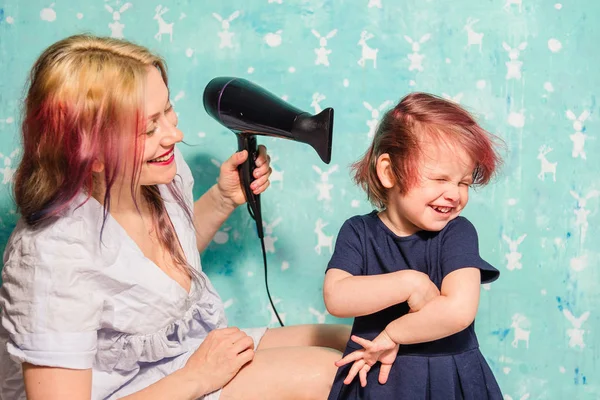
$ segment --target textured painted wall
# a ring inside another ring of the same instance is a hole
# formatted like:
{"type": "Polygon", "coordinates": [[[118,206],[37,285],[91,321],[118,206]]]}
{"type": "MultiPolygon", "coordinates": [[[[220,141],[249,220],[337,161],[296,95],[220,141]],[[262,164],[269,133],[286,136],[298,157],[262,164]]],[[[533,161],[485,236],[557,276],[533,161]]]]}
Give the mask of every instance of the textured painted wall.
{"type": "MultiPolygon", "coordinates": [[[[483,288],[477,328],[482,348],[508,399],[600,399],[598,262],[600,181],[598,105],[596,99],[600,84],[596,43],[600,40],[600,4],[595,0],[573,0],[563,4],[545,0],[243,0],[202,1],[0,0],[0,187],[0,241],[2,250],[16,218],[8,184],[19,158],[18,125],[26,72],[42,49],[60,38],[83,31],[128,38],[159,52],[169,61],[172,97],[189,145],[181,147],[196,177],[196,196],[215,182],[219,166],[236,148],[236,137],[205,115],[201,103],[202,90],[211,77],[223,75],[244,77],[262,85],[299,107],[315,113],[331,105],[336,111],[332,163],[325,166],[309,146],[281,140],[259,139],[269,147],[273,160],[272,187],[263,197],[271,292],[286,324],[336,322],[325,311],[321,294],[323,273],[339,228],[348,216],[371,211],[362,193],[351,184],[347,166],[364,152],[381,112],[411,90],[429,91],[459,102],[478,114],[483,125],[507,141],[506,163],[497,182],[474,193],[465,213],[479,230],[482,255],[502,271],[501,280],[483,288]]],[[[231,323],[243,326],[276,325],[265,294],[260,246],[245,208],[240,208],[219,232],[203,256],[203,266],[223,296],[231,323]]]]}

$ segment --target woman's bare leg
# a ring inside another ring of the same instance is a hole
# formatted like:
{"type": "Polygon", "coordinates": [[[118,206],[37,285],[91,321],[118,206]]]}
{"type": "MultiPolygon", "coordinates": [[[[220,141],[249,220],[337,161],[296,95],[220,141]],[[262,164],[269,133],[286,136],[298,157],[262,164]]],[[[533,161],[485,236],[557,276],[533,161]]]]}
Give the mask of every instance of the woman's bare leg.
{"type": "Polygon", "coordinates": [[[323,400],[327,399],[337,368],[333,363],[341,358],[341,354],[334,350],[322,347],[286,347],[258,349],[252,362],[246,365],[223,389],[220,400],[323,400]]]}
{"type": "Polygon", "coordinates": [[[328,347],[343,352],[349,339],[351,328],[349,325],[334,324],[312,324],[308,325],[300,325],[268,329],[259,344],[258,350],[262,350],[279,347],[309,346],[328,347]]]}

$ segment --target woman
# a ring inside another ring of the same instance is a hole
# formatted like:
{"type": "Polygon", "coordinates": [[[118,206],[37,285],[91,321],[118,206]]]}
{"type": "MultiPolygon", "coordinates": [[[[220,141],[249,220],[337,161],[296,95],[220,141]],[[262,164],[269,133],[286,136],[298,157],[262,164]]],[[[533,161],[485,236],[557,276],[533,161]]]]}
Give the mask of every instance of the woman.
{"type": "MultiPolygon", "coordinates": [[[[245,152],[235,154],[222,165],[218,182],[194,203],[192,196],[193,179],[190,170],[175,145],[183,140],[169,96],[165,63],[144,48],[125,41],[80,35],[56,42],[43,53],[32,68],[22,128],[24,155],[15,176],[15,200],[22,217],[9,240],[4,257],[3,285],[0,291],[0,399],[108,399],[247,399],[326,398],[336,369],[334,364],[350,333],[342,326],[300,326],[268,330],[227,328],[222,302],[201,269],[199,255],[232,211],[245,201],[236,169],[248,156],[245,152]]],[[[265,147],[261,147],[252,190],[258,194],[268,188],[271,170],[265,147]]]]}

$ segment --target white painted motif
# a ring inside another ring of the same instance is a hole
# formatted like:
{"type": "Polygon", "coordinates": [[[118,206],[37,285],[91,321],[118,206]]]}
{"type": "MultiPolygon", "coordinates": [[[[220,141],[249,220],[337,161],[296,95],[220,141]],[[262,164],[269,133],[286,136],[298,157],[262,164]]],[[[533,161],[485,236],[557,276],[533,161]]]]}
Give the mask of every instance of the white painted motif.
{"type": "Polygon", "coordinates": [[[407,58],[410,60],[409,71],[415,70],[422,71],[424,70],[423,65],[423,61],[426,56],[420,53],[421,48],[420,45],[426,42],[430,39],[431,35],[427,33],[420,38],[419,41],[415,41],[407,35],[404,36],[405,40],[412,45],[412,49],[413,53],[407,55],[407,58]]]}
{"type": "Polygon", "coordinates": [[[263,221],[265,250],[268,253],[275,253],[275,247],[274,245],[278,238],[273,236],[273,228],[279,224],[283,218],[279,217],[270,223],[270,224],[263,221]]]}
{"type": "Polygon", "coordinates": [[[267,45],[271,47],[277,47],[281,45],[282,43],[282,36],[283,30],[280,29],[275,32],[272,32],[268,33],[264,36],[264,40],[267,45]]]}
{"type": "Polygon", "coordinates": [[[505,77],[508,80],[513,79],[520,80],[522,76],[522,68],[523,62],[519,60],[520,52],[526,49],[527,45],[527,42],[523,42],[519,44],[517,48],[512,48],[505,42],[502,43],[504,49],[508,52],[509,60],[505,64],[507,68],[507,73],[505,77]]]}
{"type": "Polygon", "coordinates": [[[590,312],[588,311],[584,312],[579,318],[574,317],[569,310],[563,308],[563,314],[568,321],[572,323],[572,328],[567,329],[567,335],[569,338],[568,346],[572,348],[578,347],[580,350],[585,348],[584,336],[585,330],[581,329],[582,325],[589,318],[590,312]]]}
{"type": "Polygon", "coordinates": [[[517,348],[521,341],[525,342],[525,347],[529,348],[530,330],[525,329],[522,325],[528,321],[526,317],[517,313],[513,315],[512,320],[511,326],[514,331],[514,338],[511,343],[513,347],[517,348]]]}
{"type": "Polygon", "coordinates": [[[513,241],[511,238],[503,234],[502,236],[504,241],[509,245],[510,252],[505,255],[505,257],[507,260],[507,264],[506,268],[511,271],[517,269],[522,269],[521,259],[523,254],[518,251],[518,247],[523,241],[527,235],[525,234],[513,241]]]}
{"type": "Polygon", "coordinates": [[[331,31],[324,37],[321,36],[319,32],[313,29],[311,31],[315,37],[319,38],[319,48],[315,48],[314,51],[316,55],[315,65],[321,65],[330,66],[328,57],[332,52],[332,50],[328,49],[327,46],[328,43],[327,40],[333,38],[337,32],[337,28],[331,31]]]}
{"type": "Polygon", "coordinates": [[[326,99],[326,96],[318,92],[314,92],[312,96],[312,101],[310,106],[314,108],[314,113],[317,114],[321,112],[323,110],[320,104],[320,102],[326,99]]]}
{"type": "Polygon", "coordinates": [[[469,48],[474,45],[479,47],[480,54],[482,50],[482,42],[484,34],[474,31],[473,25],[480,21],[478,19],[474,19],[469,17],[466,24],[463,29],[467,32],[467,45],[469,48]]]}
{"type": "Polygon", "coordinates": [[[585,242],[587,231],[589,227],[588,218],[591,211],[588,209],[586,209],[587,201],[600,196],[600,191],[596,190],[592,190],[582,197],[578,193],[574,191],[570,191],[570,193],[577,201],[577,207],[573,210],[576,217],[575,225],[580,231],[581,245],[585,242]]]}
{"type": "Polygon", "coordinates": [[[586,154],[584,150],[585,142],[588,137],[587,135],[583,133],[584,127],[584,123],[590,115],[590,110],[584,110],[578,118],[571,110],[567,110],[566,115],[569,120],[573,121],[573,128],[575,132],[569,136],[573,143],[572,156],[574,158],[581,157],[584,161],[586,158],[586,154]]]}
{"type": "Polygon", "coordinates": [[[15,171],[16,173],[16,168],[13,168],[13,161],[16,156],[20,153],[20,149],[17,148],[11,152],[9,156],[6,156],[0,153],[0,159],[4,159],[4,166],[0,170],[3,176],[2,183],[5,184],[9,184],[13,182],[13,178],[15,171]]]}
{"type": "Polygon", "coordinates": [[[329,224],[323,222],[320,218],[316,222],[315,228],[314,232],[316,233],[318,238],[318,243],[316,247],[315,245],[315,250],[317,254],[321,255],[321,248],[328,248],[330,253],[334,252],[333,251],[333,236],[328,236],[323,232],[323,228],[329,224]]]}
{"type": "Polygon", "coordinates": [[[220,41],[219,48],[233,48],[233,42],[232,40],[235,34],[229,31],[231,22],[240,16],[240,10],[235,10],[227,19],[223,19],[219,14],[215,13],[212,14],[214,18],[221,22],[221,30],[218,34],[220,41]]]}
{"type": "Polygon", "coordinates": [[[154,38],[158,40],[158,41],[162,41],[162,36],[168,33],[171,43],[173,39],[173,28],[174,24],[173,22],[169,23],[165,22],[162,16],[170,10],[166,7],[161,6],[163,5],[158,5],[155,10],[155,14],[153,19],[158,21],[158,31],[155,35],[154,38]]]}
{"type": "Polygon", "coordinates": [[[375,48],[371,48],[366,42],[371,39],[375,36],[365,30],[362,30],[360,39],[358,43],[362,50],[361,57],[358,61],[358,64],[363,68],[366,64],[366,60],[373,60],[373,68],[377,68],[377,57],[379,49],[375,48]]]}
{"type": "Polygon", "coordinates": [[[334,172],[338,171],[338,164],[331,166],[327,171],[323,171],[317,166],[313,165],[313,169],[320,175],[320,182],[316,184],[317,189],[319,190],[319,194],[317,200],[323,200],[327,201],[331,200],[330,192],[333,187],[333,185],[329,183],[329,175],[334,172]]]}
{"type": "Polygon", "coordinates": [[[517,5],[520,13],[522,10],[522,0],[506,0],[506,1],[503,8],[505,11],[509,11],[512,7],[510,6],[514,5],[517,5]]]}
{"type": "Polygon", "coordinates": [[[127,2],[120,7],[118,11],[115,11],[112,7],[107,4],[104,5],[106,10],[112,14],[113,22],[109,23],[108,25],[111,31],[111,37],[116,38],[124,38],[123,32],[125,25],[121,23],[120,18],[121,20],[121,14],[133,6],[131,2],[127,2]]]}
{"type": "Polygon", "coordinates": [[[388,108],[392,104],[393,104],[391,100],[387,100],[382,103],[376,108],[372,107],[368,102],[364,101],[363,102],[364,107],[371,112],[371,119],[366,121],[366,125],[367,125],[369,129],[368,134],[368,138],[373,138],[375,134],[380,118],[382,111],[388,108]]]}
{"type": "Polygon", "coordinates": [[[556,179],[556,174],[557,162],[552,163],[547,160],[546,155],[550,153],[553,149],[543,144],[539,149],[537,159],[539,159],[541,163],[541,169],[539,175],[538,173],[538,178],[543,181],[545,180],[545,175],[548,173],[552,174],[553,180],[555,183],[556,179]]]}
{"type": "Polygon", "coordinates": [[[317,323],[322,324],[326,323],[326,318],[329,314],[326,309],[323,313],[322,313],[311,307],[309,307],[308,310],[310,314],[314,315],[317,319],[317,323]]]}

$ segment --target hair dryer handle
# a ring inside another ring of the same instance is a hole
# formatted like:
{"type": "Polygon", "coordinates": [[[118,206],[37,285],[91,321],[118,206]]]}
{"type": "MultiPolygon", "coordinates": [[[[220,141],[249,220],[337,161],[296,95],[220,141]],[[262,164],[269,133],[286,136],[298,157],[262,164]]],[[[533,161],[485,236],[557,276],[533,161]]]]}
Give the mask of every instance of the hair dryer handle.
{"type": "Polygon", "coordinates": [[[238,151],[246,150],[248,152],[248,156],[245,162],[238,167],[240,178],[250,213],[256,223],[258,237],[262,239],[264,236],[263,231],[261,211],[260,200],[260,195],[255,195],[249,185],[254,181],[253,173],[256,167],[255,161],[258,156],[258,150],[256,136],[253,135],[240,133],[236,135],[238,139],[238,151]]]}

